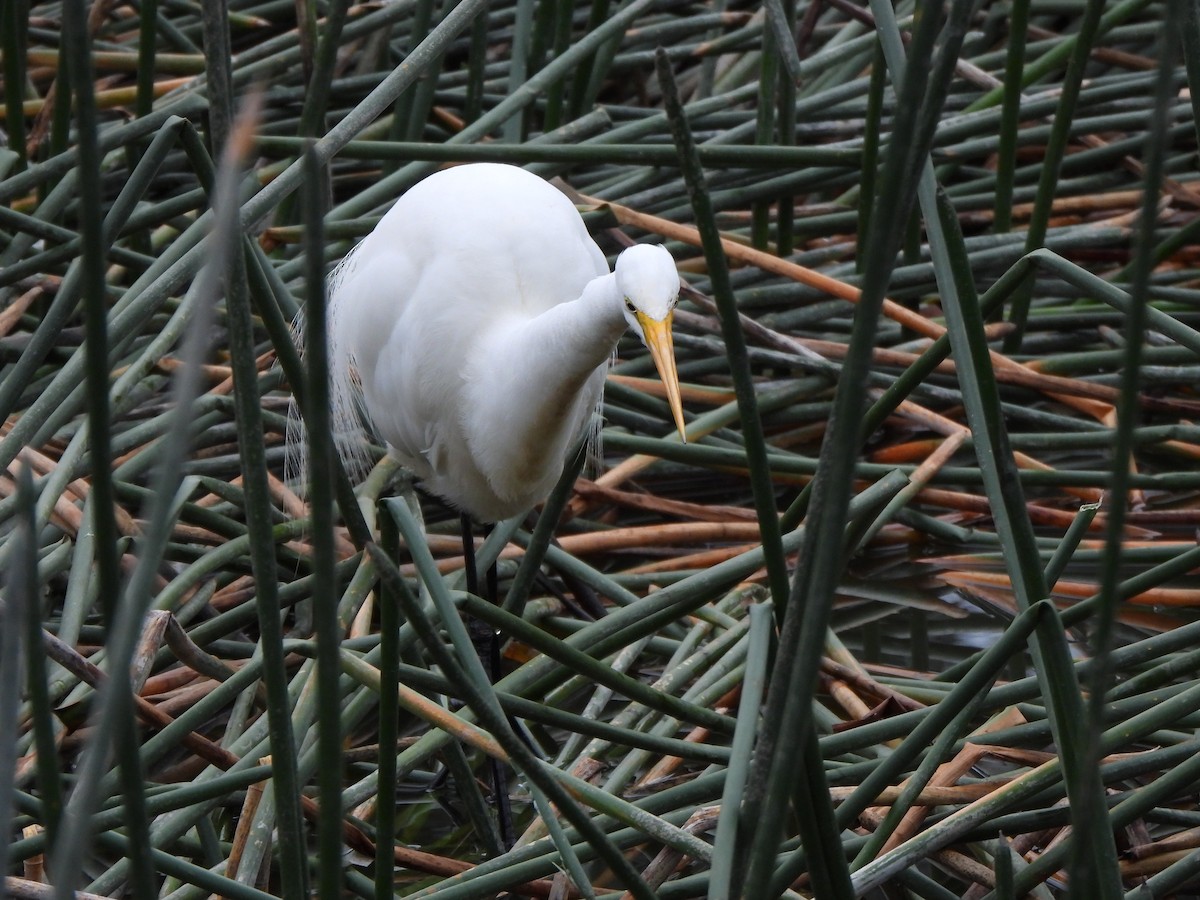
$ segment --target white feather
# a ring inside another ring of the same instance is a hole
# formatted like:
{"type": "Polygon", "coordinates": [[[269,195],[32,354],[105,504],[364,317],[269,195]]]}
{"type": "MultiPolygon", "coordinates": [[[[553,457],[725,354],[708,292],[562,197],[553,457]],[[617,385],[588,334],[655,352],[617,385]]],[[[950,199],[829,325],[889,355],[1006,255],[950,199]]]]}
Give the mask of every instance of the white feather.
{"type": "MultiPolygon", "coordinates": [[[[428,489],[481,520],[492,521],[522,512],[545,497],[561,474],[566,453],[586,429],[596,435],[606,369],[621,334],[630,326],[645,339],[633,310],[667,324],[679,290],[678,275],[670,255],[660,247],[640,245],[622,253],[613,275],[570,200],[543,180],[511,165],[478,164],[446,169],[418,184],[402,197],[329,278],[330,403],[337,448],[350,471],[360,476],[370,461],[363,413],[392,453],[422,479],[428,489]]],[[[288,441],[297,455],[300,432],[289,423],[288,441]]]]}

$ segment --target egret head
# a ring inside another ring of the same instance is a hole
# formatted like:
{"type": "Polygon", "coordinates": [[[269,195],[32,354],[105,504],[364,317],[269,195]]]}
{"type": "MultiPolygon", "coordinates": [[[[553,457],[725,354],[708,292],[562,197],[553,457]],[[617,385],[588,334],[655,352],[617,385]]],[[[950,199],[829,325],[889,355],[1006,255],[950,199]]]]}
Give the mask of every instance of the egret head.
{"type": "Polygon", "coordinates": [[[617,285],[624,301],[626,320],[636,333],[642,334],[639,323],[642,317],[669,322],[679,294],[679,277],[673,258],[661,245],[638,244],[625,249],[618,257],[615,267],[617,285]]]}
{"type": "Polygon", "coordinates": [[[681,439],[687,441],[682,411],[679,384],[674,356],[671,326],[679,291],[679,277],[673,258],[662,246],[641,244],[629,247],[619,255],[615,268],[616,284],[622,298],[624,314],[629,326],[642,340],[649,350],[666,389],[668,401],[681,439]]]}

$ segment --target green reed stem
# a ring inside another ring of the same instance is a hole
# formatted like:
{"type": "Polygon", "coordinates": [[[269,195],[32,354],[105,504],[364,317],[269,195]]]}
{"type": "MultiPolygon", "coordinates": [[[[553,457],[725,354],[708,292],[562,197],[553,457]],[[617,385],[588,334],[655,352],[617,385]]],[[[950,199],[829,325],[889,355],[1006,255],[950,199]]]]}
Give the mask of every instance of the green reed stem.
{"type": "Polygon", "coordinates": [[[686,185],[703,245],[714,297],[719,311],[726,353],[734,385],[751,483],[772,594],[778,616],[782,617],[788,590],[788,575],[765,438],[757,407],[757,396],[738,310],[729,279],[729,273],[703,171],[675,84],[666,52],[660,47],[656,56],[657,73],[686,185]]]}

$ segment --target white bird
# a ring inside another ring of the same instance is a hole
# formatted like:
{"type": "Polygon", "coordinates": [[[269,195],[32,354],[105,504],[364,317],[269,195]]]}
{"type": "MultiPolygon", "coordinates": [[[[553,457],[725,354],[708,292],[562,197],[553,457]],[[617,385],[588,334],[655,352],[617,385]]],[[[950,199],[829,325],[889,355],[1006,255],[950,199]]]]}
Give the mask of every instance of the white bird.
{"type": "Polygon", "coordinates": [[[481,522],[493,522],[522,513],[546,497],[562,473],[567,451],[590,423],[600,404],[607,366],[626,327],[647,345],[663,382],[680,436],[684,429],[671,332],[672,316],[679,292],[679,276],[671,255],[660,245],[635,245],[620,253],[613,273],[568,197],[537,176],[510,165],[472,163],[433,173],[402,196],[330,278],[329,313],[332,418],[342,456],[352,465],[365,440],[359,421],[359,404],[390,452],[422,480],[427,489],[481,522]]]}

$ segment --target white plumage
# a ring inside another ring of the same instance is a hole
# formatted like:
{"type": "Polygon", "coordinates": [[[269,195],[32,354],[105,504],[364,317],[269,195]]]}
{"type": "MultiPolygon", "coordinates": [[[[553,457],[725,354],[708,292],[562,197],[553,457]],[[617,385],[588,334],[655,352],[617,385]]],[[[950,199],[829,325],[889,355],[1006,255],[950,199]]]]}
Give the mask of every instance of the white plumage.
{"type": "Polygon", "coordinates": [[[329,304],[332,416],[341,454],[352,464],[364,438],[358,420],[358,403],[393,454],[421,478],[428,489],[481,521],[495,521],[524,511],[545,497],[561,474],[566,452],[588,424],[601,399],[607,364],[624,329],[632,328],[649,346],[665,383],[679,430],[684,431],[669,327],[680,284],[672,258],[661,246],[637,245],[620,254],[613,274],[571,202],[551,185],[524,170],[507,165],[477,164],[448,168],[429,177],[404,194],[331,277],[329,304]]]}

